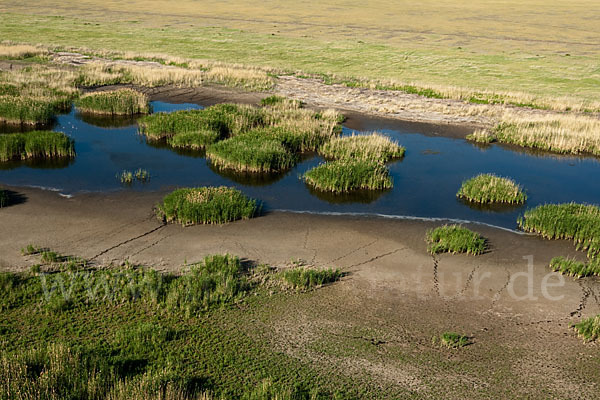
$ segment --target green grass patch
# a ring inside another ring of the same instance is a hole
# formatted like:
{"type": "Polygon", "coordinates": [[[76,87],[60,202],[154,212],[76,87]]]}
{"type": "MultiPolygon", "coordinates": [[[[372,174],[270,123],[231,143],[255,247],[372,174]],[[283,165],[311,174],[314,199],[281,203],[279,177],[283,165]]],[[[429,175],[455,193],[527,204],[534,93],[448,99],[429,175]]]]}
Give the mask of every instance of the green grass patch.
{"type": "Polygon", "coordinates": [[[96,92],[85,94],[75,101],[75,106],[82,112],[95,114],[118,115],[126,115],[130,116],[140,114],[149,114],[150,108],[148,96],[133,89],[120,89],[118,90],[96,92]]]}
{"type": "Polygon", "coordinates": [[[167,222],[177,222],[183,225],[206,224],[217,224],[229,222],[241,219],[248,219],[256,215],[260,208],[256,201],[247,197],[239,190],[227,187],[200,187],[179,189],[167,195],[157,207],[157,215],[167,222]]]}
{"type": "Polygon", "coordinates": [[[120,182],[125,185],[132,185],[136,181],[143,183],[147,183],[150,179],[150,175],[148,171],[144,169],[138,169],[134,171],[124,170],[120,173],[116,175],[120,182]]]}
{"type": "Polygon", "coordinates": [[[53,102],[44,100],[24,97],[0,96],[0,121],[11,124],[28,125],[32,125],[41,124],[39,125],[49,124],[52,120],[56,110],[56,106],[53,102]]]}
{"type": "Polygon", "coordinates": [[[281,141],[269,136],[260,134],[260,132],[251,132],[246,134],[240,135],[234,137],[214,144],[208,147],[206,154],[213,164],[219,167],[242,172],[276,172],[285,170],[290,168],[295,164],[296,160],[295,155],[291,153],[281,141]]]}
{"type": "Polygon", "coordinates": [[[563,204],[550,204],[542,205],[526,211],[522,217],[518,219],[518,225],[522,230],[539,234],[548,239],[568,239],[574,241],[578,250],[587,250],[589,258],[596,258],[600,252],[600,208],[593,205],[589,205],[573,203],[565,203],[563,204]]]}
{"type": "Polygon", "coordinates": [[[368,161],[385,163],[391,160],[403,157],[406,149],[385,136],[377,133],[373,133],[370,135],[353,135],[348,137],[334,138],[327,142],[319,149],[319,153],[329,159],[363,160],[368,161]]]}
{"type": "Polygon", "coordinates": [[[600,336],[600,315],[596,315],[595,317],[591,317],[573,325],[573,327],[580,337],[587,341],[593,341],[597,340],[600,336]]]}
{"type": "Polygon", "coordinates": [[[457,193],[457,197],[476,203],[486,204],[491,203],[521,204],[526,201],[527,197],[522,188],[516,183],[512,179],[500,177],[492,174],[481,174],[463,182],[461,187],[457,193]]]}
{"type": "Polygon", "coordinates": [[[444,346],[448,348],[461,348],[471,344],[471,339],[467,336],[463,335],[453,332],[445,332],[440,335],[440,343],[444,346]]]}
{"type": "Polygon", "coordinates": [[[40,159],[44,159],[68,157],[75,157],[74,141],[62,132],[44,131],[31,131],[31,132],[8,134],[0,134],[0,162],[4,162],[12,160],[40,159]]]}
{"type": "Polygon", "coordinates": [[[453,253],[465,253],[475,255],[480,255],[487,249],[486,239],[477,233],[470,230],[459,225],[445,225],[426,232],[426,240],[428,244],[428,251],[432,254],[442,253],[446,252],[453,253]]]}
{"type": "Polygon", "coordinates": [[[307,171],[303,176],[305,182],[316,189],[323,191],[337,193],[344,193],[363,189],[370,190],[379,190],[392,188],[393,183],[388,170],[384,165],[379,163],[359,160],[355,161],[351,160],[340,160],[324,163],[307,171]]]}
{"type": "Polygon", "coordinates": [[[596,259],[590,261],[586,263],[563,257],[555,257],[550,262],[549,266],[553,271],[578,278],[590,276],[600,276],[600,260],[596,259]]]}
{"type": "Polygon", "coordinates": [[[320,287],[324,285],[338,281],[342,275],[341,271],[338,269],[331,269],[333,268],[319,270],[300,266],[301,267],[296,267],[286,270],[282,273],[282,278],[289,287],[295,290],[307,290],[320,287]]]}

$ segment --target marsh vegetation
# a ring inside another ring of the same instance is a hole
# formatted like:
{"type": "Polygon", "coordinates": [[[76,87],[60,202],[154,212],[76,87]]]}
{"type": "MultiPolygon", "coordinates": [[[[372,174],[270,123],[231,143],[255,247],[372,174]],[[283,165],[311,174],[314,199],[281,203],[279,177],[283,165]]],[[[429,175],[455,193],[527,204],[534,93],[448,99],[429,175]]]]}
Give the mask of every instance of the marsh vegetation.
{"type": "Polygon", "coordinates": [[[157,216],[167,222],[176,222],[183,225],[206,224],[219,224],[237,220],[251,218],[259,212],[260,206],[256,200],[250,199],[237,189],[226,187],[201,187],[197,188],[191,188],[179,189],[167,195],[157,207],[157,216]]]}
{"type": "Polygon", "coordinates": [[[62,132],[44,131],[33,131],[23,133],[0,134],[0,162],[4,162],[14,160],[41,159],[64,158],[75,157],[74,141],[62,132]]]}
{"type": "Polygon", "coordinates": [[[380,133],[373,133],[368,135],[355,135],[343,137],[333,138],[322,146],[319,150],[319,153],[328,159],[335,160],[360,160],[384,163],[396,159],[403,158],[406,149],[380,133]]]}
{"type": "Polygon", "coordinates": [[[81,113],[98,114],[116,116],[131,116],[141,114],[148,114],[150,109],[148,96],[143,93],[130,89],[120,89],[116,90],[95,92],[84,94],[75,101],[75,105],[81,113]]]}
{"type": "Polygon", "coordinates": [[[382,190],[392,188],[393,184],[392,179],[389,175],[389,171],[382,163],[357,160],[341,160],[323,163],[318,166],[311,169],[304,174],[303,178],[306,183],[318,190],[335,193],[345,193],[360,190],[382,190]]]}
{"type": "Polygon", "coordinates": [[[483,204],[495,203],[516,204],[521,204],[525,202],[527,197],[523,190],[514,180],[507,178],[497,176],[493,174],[481,174],[463,182],[461,187],[457,193],[457,197],[473,202],[483,204]]]}
{"type": "Polygon", "coordinates": [[[552,259],[549,266],[553,271],[558,272],[562,274],[579,278],[590,276],[600,276],[600,259],[596,258],[587,262],[581,262],[574,259],[559,256],[552,259]]]}
{"type": "Polygon", "coordinates": [[[462,348],[472,343],[469,337],[455,332],[445,332],[440,335],[439,339],[442,346],[453,349],[462,348]]]}
{"type": "Polygon", "coordinates": [[[596,316],[585,319],[580,322],[573,325],[573,327],[577,333],[582,338],[587,341],[594,341],[600,338],[600,315],[596,315],[596,316]]]}
{"type": "Polygon", "coordinates": [[[431,254],[444,253],[463,253],[477,255],[484,253],[487,248],[486,239],[479,234],[459,225],[445,225],[426,232],[426,241],[428,244],[428,250],[431,254]]]}

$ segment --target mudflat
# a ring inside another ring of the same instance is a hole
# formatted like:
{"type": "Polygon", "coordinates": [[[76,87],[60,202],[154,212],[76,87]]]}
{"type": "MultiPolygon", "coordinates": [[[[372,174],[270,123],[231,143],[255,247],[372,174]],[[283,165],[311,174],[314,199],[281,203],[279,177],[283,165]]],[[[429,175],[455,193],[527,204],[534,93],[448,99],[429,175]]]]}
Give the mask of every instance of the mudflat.
{"type": "Polygon", "coordinates": [[[63,254],[83,257],[100,266],[127,260],[166,271],[179,271],[187,263],[196,262],[208,254],[231,253],[249,261],[285,268],[294,260],[323,267],[339,267],[347,274],[341,282],[305,296],[294,302],[276,303],[265,321],[271,328],[269,342],[295,357],[311,360],[338,373],[379,379],[382,386],[400,388],[425,395],[443,383],[453,381],[449,397],[459,397],[463,390],[504,391],[511,395],[552,393],[561,397],[597,397],[599,390],[600,361],[596,344],[582,344],[569,324],[600,312],[600,282],[596,279],[574,280],[550,273],[546,265],[553,256],[566,255],[583,258],[570,242],[548,241],[537,237],[475,224],[470,227],[489,239],[490,251],[481,256],[451,255],[432,256],[426,251],[425,231],[443,222],[271,212],[252,219],[228,224],[185,227],[173,224],[165,225],[154,216],[153,209],[164,193],[121,192],[106,194],[83,194],[70,198],[37,189],[9,188],[18,199],[17,203],[0,211],[0,269],[5,270],[24,270],[35,261],[21,255],[20,249],[30,243],[55,250],[63,254]],[[437,333],[448,330],[462,331],[473,337],[473,344],[460,353],[442,353],[430,339],[437,333]],[[367,353],[334,351],[301,345],[306,341],[321,340],[334,347],[340,338],[346,338],[344,346],[357,342],[376,346],[367,353]],[[447,363],[462,362],[460,370],[449,372],[447,363]]]}

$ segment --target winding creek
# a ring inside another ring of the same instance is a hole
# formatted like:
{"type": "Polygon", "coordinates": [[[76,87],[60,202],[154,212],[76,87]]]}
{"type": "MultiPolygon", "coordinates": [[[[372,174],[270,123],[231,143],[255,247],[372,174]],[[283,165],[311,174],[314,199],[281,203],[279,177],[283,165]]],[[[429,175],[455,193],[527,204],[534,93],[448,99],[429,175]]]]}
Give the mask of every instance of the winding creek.
{"type": "MultiPolygon", "coordinates": [[[[380,131],[407,148],[405,158],[389,165],[395,187],[388,191],[347,196],[334,196],[313,192],[297,177],[324,160],[318,155],[307,156],[293,169],[275,176],[244,176],[216,170],[200,153],[178,151],[148,143],[138,133],[134,120],[89,119],[73,112],[58,116],[54,129],[70,135],[75,141],[77,157],[69,162],[33,163],[16,162],[0,164],[0,183],[11,186],[41,187],[69,195],[85,192],[105,192],[121,190],[161,191],[183,186],[232,185],[263,202],[265,210],[282,210],[316,212],[374,214],[399,217],[440,218],[479,222],[511,229],[516,228],[516,219],[527,208],[543,203],[572,201],[596,204],[600,198],[600,162],[597,158],[564,156],[536,153],[499,145],[481,147],[462,139],[436,136],[427,131],[427,127],[407,128],[405,124],[389,120],[369,118],[359,121],[360,132],[380,131]],[[473,207],[457,199],[455,195],[463,180],[480,173],[492,173],[513,178],[527,190],[528,200],[524,206],[491,208],[473,207]],[[139,168],[147,169],[152,176],[149,182],[123,186],[116,177],[119,172],[139,168]]],[[[194,104],[175,104],[152,102],[154,111],[170,111],[202,107],[194,104]]],[[[345,126],[344,135],[354,131],[345,126]]]]}

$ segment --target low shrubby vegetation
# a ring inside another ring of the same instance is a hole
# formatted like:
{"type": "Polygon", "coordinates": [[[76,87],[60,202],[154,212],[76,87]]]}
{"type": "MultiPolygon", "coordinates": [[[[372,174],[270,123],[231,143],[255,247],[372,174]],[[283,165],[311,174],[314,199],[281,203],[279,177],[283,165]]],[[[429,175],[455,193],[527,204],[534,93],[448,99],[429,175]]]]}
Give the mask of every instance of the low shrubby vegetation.
{"type": "Polygon", "coordinates": [[[298,266],[286,270],[282,272],[282,276],[287,286],[295,290],[307,290],[320,287],[329,283],[332,283],[339,280],[343,273],[338,269],[332,269],[332,268],[320,270],[303,266],[298,266]]]}
{"type": "Polygon", "coordinates": [[[527,197],[522,188],[512,180],[508,178],[499,177],[492,174],[481,174],[463,182],[461,187],[457,194],[457,197],[465,199],[471,202],[486,204],[487,203],[521,204],[525,202],[527,197]]]}
{"type": "Polygon", "coordinates": [[[453,332],[445,332],[439,336],[439,340],[442,345],[448,348],[461,348],[471,344],[471,339],[467,336],[463,335],[453,332]]]}
{"type": "Polygon", "coordinates": [[[566,239],[574,241],[578,250],[587,250],[589,258],[596,258],[600,252],[600,208],[593,205],[589,205],[573,203],[565,203],[563,204],[551,204],[541,205],[537,207],[526,211],[521,219],[519,218],[518,223],[519,227],[525,231],[539,234],[548,239],[566,239]]]}
{"type": "Polygon", "coordinates": [[[552,259],[549,266],[553,271],[578,278],[590,276],[600,276],[600,259],[597,258],[587,262],[582,262],[560,256],[552,259]]]}
{"type": "Polygon", "coordinates": [[[191,188],[179,189],[167,195],[157,207],[157,215],[166,222],[177,222],[183,225],[206,224],[217,224],[229,222],[241,219],[247,219],[256,215],[260,208],[256,201],[247,197],[239,190],[227,187],[201,187],[197,188],[191,188]]]}
{"type": "Polygon", "coordinates": [[[428,251],[433,254],[448,252],[451,253],[465,253],[475,255],[483,254],[487,247],[486,239],[477,233],[470,230],[459,225],[444,225],[444,226],[436,228],[427,232],[426,239],[428,246],[428,251]]]}
{"type": "Polygon", "coordinates": [[[124,115],[131,116],[139,114],[149,114],[150,108],[148,96],[143,93],[130,89],[120,89],[116,90],[94,92],[83,95],[75,101],[75,105],[80,112],[95,114],[118,115],[124,115]]]}
{"type": "Polygon", "coordinates": [[[15,160],[60,158],[65,157],[75,157],[74,141],[62,132],[42,131],[31,131],[31,132],[7,134],[0,135],[0,162],[15,160]]]}
{"type": "Polygon", "coordinates": [[[573,327],[580,337],[587,341],[594,341],[600,338],[600,315],[596,315],[596,316],[585,319],[580,322],[573,325],[573,327]]]}
{"type": "Polygon", "coordinates": [[[389,170],[382,163],[358,160],[357,161],[349,160],[338,160],[324,163],[307,171],[303,176],[306,183],[315,188],[322,191],[337,193],[342,193],[360,190],[380,190],[392,188],[393,184],[392,179],[389,174],[389,170]]]}
{"type": "Polygon", "coordinates": [[[328,159],[339,160],[361,160],[384,163],[404,156],[405,149],[387,137],[378,133],[373,133],[369,135],[354,135],[345,137],[333,138],[319,149],[319,153],[328,159]]]}

